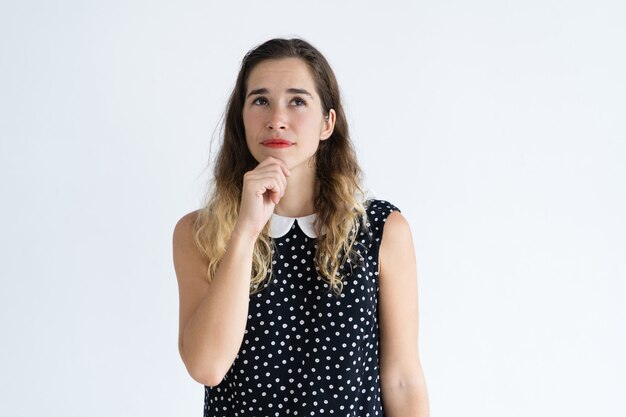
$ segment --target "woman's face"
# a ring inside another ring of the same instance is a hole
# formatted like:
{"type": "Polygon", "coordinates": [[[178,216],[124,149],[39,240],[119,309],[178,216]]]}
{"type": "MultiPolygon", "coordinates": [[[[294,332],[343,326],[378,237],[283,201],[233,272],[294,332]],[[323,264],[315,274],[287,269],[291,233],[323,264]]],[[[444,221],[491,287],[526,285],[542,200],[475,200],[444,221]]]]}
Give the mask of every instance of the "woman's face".
{"type": "Polygon", "coordinates": [[[306,63],[298,58],[283,58],[263,61],[255,66],[249,74],[245,100],[242,113],[247,146],[254,157],[259,163],[269,156],[283,160],[291,171],[302,166],[306,168],[309,160],[316,152],[320,140],[326,140],[332,133],[335,120],[335,111],[331,109],[327,119],[323,113],[321,101],[316,91],[315,84],[306,63]],[[272,138],[287,141],[281,146],[271,145],[272,138]]]}

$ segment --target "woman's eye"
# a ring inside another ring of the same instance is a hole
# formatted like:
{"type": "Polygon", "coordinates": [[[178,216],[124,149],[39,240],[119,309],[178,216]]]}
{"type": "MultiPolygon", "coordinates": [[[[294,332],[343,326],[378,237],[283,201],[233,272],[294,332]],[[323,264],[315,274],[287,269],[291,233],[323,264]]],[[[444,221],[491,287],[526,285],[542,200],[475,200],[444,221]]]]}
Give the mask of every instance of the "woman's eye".
{"type": "MultiPolygon", "coordinates": [[[[264,97],[259,97],[255,99],[252,102],[253,105],[267,105],[268,103],[267,99],[264,97]]],[[[302,106],[306,105],[306,101],[298,97],[295,98],[291,100],[297,106],[302,106]]]]}

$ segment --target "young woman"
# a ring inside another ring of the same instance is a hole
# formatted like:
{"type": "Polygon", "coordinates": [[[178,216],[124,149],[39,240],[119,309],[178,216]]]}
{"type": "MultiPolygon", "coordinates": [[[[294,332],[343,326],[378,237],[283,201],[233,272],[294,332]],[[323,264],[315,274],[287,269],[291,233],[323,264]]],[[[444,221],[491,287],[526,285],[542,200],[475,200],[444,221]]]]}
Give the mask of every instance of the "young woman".
{"type": "Polygon", "coordinates": [[[365,197],[359,167],[349,135],[336,78],[324,56],[310,44],[299,39],[272,39],[249,51],[244,58],[226,110],[223,139],[214,170],[214,181],[204,207],[180,218],[173,234],[173,253],[180,294],[179,351],[190,376],[205,387],[204,416],[310,416],[334,414],[344,416],[429,416],[427,391],[418,353],[418,301],[416,265],[410,227],[398,208],[387,201],[365,197]]]}

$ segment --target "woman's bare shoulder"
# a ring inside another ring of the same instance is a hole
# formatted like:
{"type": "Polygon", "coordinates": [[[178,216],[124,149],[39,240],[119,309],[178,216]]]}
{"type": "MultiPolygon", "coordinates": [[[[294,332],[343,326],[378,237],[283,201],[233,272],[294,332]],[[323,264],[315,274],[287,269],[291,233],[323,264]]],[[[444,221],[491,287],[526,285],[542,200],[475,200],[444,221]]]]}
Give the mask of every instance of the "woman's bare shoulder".
{"type": "Polygon", "coordinates": [[[198,209],[185,214],[178,220],[176,224],[175,229],[182,227],[188,227],[194,225],[200,215],[201,209],[198,209]]]}
{"type": "Polygon", "coordinates": [[[188,254],[190,253],[197,253],[197,248],[195,248],[194,240],[194,236],[196,229],[196,223],[201,213],[201,209],[198,209],[183,215],[177,222],[174,228],[173,235],[173,244],[175,253],[181,251],[188,254]]]}

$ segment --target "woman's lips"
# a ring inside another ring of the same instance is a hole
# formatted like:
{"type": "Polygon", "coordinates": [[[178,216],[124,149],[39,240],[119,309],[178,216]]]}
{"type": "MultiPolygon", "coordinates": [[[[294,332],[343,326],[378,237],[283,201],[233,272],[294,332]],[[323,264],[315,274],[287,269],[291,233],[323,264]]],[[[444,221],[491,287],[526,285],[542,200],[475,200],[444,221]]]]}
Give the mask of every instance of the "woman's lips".
{"type": "Polygon", "coordinates": [[[263,142],[262,141],[262,145],[273,148],[283,148],[288,147],[293,145],[293,143],[288,141],[282,140],[267,140],[263,142]]]}

